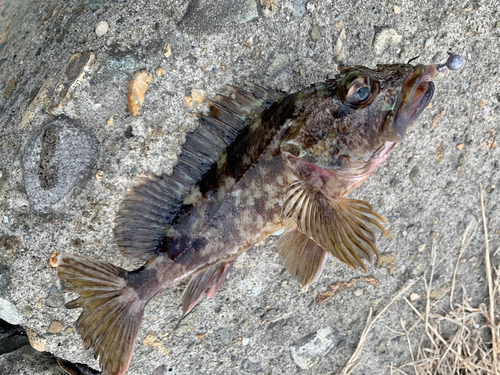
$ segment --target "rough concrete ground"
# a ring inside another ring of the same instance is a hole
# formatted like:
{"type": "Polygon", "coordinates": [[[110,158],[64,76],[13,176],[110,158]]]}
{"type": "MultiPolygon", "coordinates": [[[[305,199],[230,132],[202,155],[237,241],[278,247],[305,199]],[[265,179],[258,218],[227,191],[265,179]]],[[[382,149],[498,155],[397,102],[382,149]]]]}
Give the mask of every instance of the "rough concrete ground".
{"type": "MultiPolygon", "coordinates": [[[[264,8],[251,1],[222,0],[210,6],[208,1],[58,1],[0,0],[0,235],[0,274],[7,287],[0,290],[0,318],[32,330],[34,346],[65,359],[98,367],[91,353],[82,351],[82,342],[72,327],[80,312],[61,306],[75,296],[60,292],[55,270],[47,264],[53,251],[83,254],[130,269],[137,268],[116,252],[111,233],[117,206],[136,175],[146,172],[169,173],[187,133],[196,127],[194,114],[207,109],[205,103],[195,106],[197,94],[212,98],[228,84],[239,86],[251,81],[291,93],[336,71],[340,63],[373,66],[377,63],[405,62],[419,55],[418,62],[434,63],[446,60],[448,49],[463,55],[468,63],[463,70],[435,78],[436,92],[429,107],[383,167],[352,196],[370,202],[388,221],[389,240],[380,237],[378,244],[388,260],[395,258],[396,268],[369,266],[368,273],[380,280],[380,287],[361,282],[321,304],[314,302],[332,283],[363,275],[332,259],[319,281],[304,291],[279,263],[273,238],[252,249],[235,266],[230,278],[215,298],[203,302],[186,318],[180,322],[180,296],[184,285],[178,285],[157,296],[147,307],[129,374],[247,373],[296,374],[338,374],[354,350],[370,308],[379,309],[408,281],[422,276],[430,268],[430,248],[434,242],[439,257],[452,250],[437,269],[433,284],[438,288],[450,284],[461,234],[472,218],[480,219],[478,182],[483,184],[492,251],[500,247],[499,185],[500,81],[497,58],[500,51],[500,7],[498,1],[403,1],[399,2],[268,0],[264,8]],[[34,215],[29,204],[22,172],[23,153],[30,139],[61,113],[92,131],[101,144],[97,165],[85,187],[77,186],[46,216],[34,215]],[[127,87],[133,73],[144,68],[155,75],[139,117],[132,117],[127,108],[127,87]],[[109,31],[98,38],[94,29],[101,20],[109,23],[109,31]]],[[[404,337],[379,324],[372,330],[355,374],[388,374],[390,363],[399,364],[411,359],[404,337]]],[[[468,249],[457,277],[475,303],[486,297],[482,232],[480,228],[468,249]]],[[[411,324],[418,318],[405,303],[397,302],[379,321],[398,332],[400,319],[411,324]]],[[[417,283],[411,291],[423,296],[423,283],[417,283]]],[[[19,373],[37,373],[27,362],[19,373]]]]}

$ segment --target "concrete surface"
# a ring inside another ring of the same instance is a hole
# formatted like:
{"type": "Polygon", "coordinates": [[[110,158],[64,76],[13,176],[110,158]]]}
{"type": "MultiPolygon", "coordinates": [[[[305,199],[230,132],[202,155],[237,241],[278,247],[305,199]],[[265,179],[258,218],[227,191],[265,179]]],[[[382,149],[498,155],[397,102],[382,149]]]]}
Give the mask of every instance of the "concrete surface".
{"type": "MultiPolygon", "coordinates": [[[[334,73],[340,64],[403,63],[414,57],[424,64],[445,61],[449,49],[466,57],[465,69],[435,78],[436,90],[432,103],[379,172],[354,193],[354,197],[369,201],[387,220],[391,239],[380,238],[377,244],[393,269],[371,265],[367,272],[381,281],[380,287],[361,282],[322,304],[314,301],[331,283],[363,275],[332,259],[319,281],[305,290],[283,270],[275,250],[276,237],[252,249],[234,267],[231,277],[212,300],[203,300],[189,316],[180,322],[180,297],[184,285],[178,285],[156,297],[147,307],[128,374],[258,373],[273,374],[338,374],[353,352],[370,308],[381,309],[406,281],[420,277],[430,269],[432,243],[436,246],[438,260],[452,250],[436,270],[435,287],[449,284],[458,252],[461,234],[470,220],[481,220],[478,182],[483,184],[492,251],[500,247],[500,147],[496,145],[500,132],[500,77],[498,67],[500,32],[500,4],[496,1],[343,1],[263,0],[264,5],[252,1],[218,0],[203,19],[206,2],[123,0],[56,1],[0,0],[0,273],[8,288],[0,294],[0,318],[31,330],[31,344],[66,360],[98,366],[91,353],[83,351],[81,340],[71,327],[81,312],[61,306],[75,296],[60,291],[56,271],[47,263],[53,251],[78,253],[131,269],[138,267],[120,256],[112,242],[113,217],[125,192],[136,175],[146,172],[170,173],[186,134],[197,126],[194,114],[207,109],[205,102],[197,106],[196,98],[212,98],[228,84],[242,86],[248,81],[291,92],[334,73]],[[77,121],[96,136],[101,150],[87,185],[75,187],[42,217],[31,210],[22,173],[24,148],[41,129],[60,115],[77,121]],[[127,108],[128,81],[141,68],[155,74],[139,116],[132,117],[127,108]],[[109,24],[109,31],[98,38],[94,27],[103,20],[109,24]]],[[[398,365],[410,359],[406,338],[378,323],[369,336],[356,374],[387,374],[391,363],[398,365]]],[[[483,253],[484,237],[480,226],[464,257],[457,278],[475,303],[485,298],[483,253]]],[[[401,319],[413,325],[417,315],[403,302],[396,303],[379,321],[399,332],[401,319]]],[[[18,374],[38,373],[27,359],[18,374]]],[[[411,290],[423,296],[422,281],[411,290]]],[[[413,303],[422,308],[422,297],[413,303]]]]}

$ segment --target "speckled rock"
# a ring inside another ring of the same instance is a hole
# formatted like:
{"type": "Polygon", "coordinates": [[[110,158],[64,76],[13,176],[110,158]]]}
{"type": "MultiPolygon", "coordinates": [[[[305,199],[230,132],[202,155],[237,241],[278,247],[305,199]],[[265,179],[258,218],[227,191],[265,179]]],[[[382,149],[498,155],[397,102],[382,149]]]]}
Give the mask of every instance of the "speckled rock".
{"type": "Polygon", "coordinates": [[[53,121],[45,126],[26,144],[23,157],[23,170],[26,193],[32,210],[36,213],[41,214],[49,213],[59,201],[63,198],[76,186],[83,186],[96,166],[100,147],[96,137],[77,122],[66,118],[61,118],[53,121]]]}

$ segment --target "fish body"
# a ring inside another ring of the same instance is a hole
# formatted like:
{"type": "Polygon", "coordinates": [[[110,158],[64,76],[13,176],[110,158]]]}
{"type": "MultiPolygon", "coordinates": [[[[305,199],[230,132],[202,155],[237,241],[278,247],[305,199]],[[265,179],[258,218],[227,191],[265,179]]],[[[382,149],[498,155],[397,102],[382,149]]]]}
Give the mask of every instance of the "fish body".
{"type": "Polygon", "coordinates": [[[203,295],[213,296],[227,277],[234,261],[240,254],[278,230],[288,228],[278,242],[278,252],[285,267],[303,285],[309,284],[319,277],[329,254],[354,267],[366,268],[364,261],[379,253],[375,245],[376,231],[384,232],[383,220],[368,203],[347,198],[348,194],[357,187],[383,163],[396,143],[403,139],[408,129],[428,105],[435,87],[429,80],[447,65],[423,65],[397,64],[378,66],[374,70],[358,66],[345,68],[336,77],[287,96],[256,85],[247,91],[229,86],[232,95],[209,102],[210,114],[200,116],[199,128],[188,136],[172,176],[149,176],[141,180],[125,197],[118,213],[114,232],[116,243],[126,257],[146,262],[140,269],[130,272],[104,262],[69,254],[59,256],[58,274],[65,289],[77,293],[81,296],[65,305],[69,308],[84,308],[75,326],[83,338],[85,348],[93,347],[105,375],[124,374],[128,368],[145,306],[150,299],[166,288],[191,276],[183,296],[183,310],[186,315],[203,295]]]}

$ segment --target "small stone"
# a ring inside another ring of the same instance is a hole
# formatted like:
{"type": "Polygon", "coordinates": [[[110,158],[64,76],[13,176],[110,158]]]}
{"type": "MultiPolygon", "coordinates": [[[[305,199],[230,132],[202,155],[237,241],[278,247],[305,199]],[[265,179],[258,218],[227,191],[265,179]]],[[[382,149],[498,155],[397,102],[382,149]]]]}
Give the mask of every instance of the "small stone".
{"type": "Polygon", "coordinates": [[[413,301],[418,300],[420,297],[420,295],[414,292],[415,293],[411,293],[410,296],[410,300],[413,301]]]}
{"type": "Polygon", "coordinates": [[[433,44],[434,46],[434,37],[430,37],[426,39],[424,43],[424,48],[430,48],[433,44]]]}
{"type": "Polygon", "coordinates": [[[47,330],[48,333],[58,333],[63,330],[63,325],[61,322],[57,321],[52,321],[49,326],[47,330]]]}
{"type": "Polygon", "coordinates": [[[326,327],[320,329],[317,331],[304,337],[300,340],[301,342],[290,346],[290,353],[294,363],[302,369],[305,370],[309,369],[318,363],[320,359],[324,357],[334,345],[337,341],[336,336],[337,332],[330,327],[326,327]]]}
{"type": "Polygon", "coordinates": [[[109,24],[105,21],[101,21],[96,25],[95,32],[99,38],[100,37],[104,35],[108,32],[109,28],[109,24]]]}
{"type": "Polygon", "coordinates": [[[55,250],[54,250],[51,255],[48,261],[49,265],[53,268],[57,267],[58,265],[57,251],[55,250]]]}
{"type": "Polygon", "coordinates": [[[465,167],[462,165],[461,165],[457,167],[457,171],[458,175],[463,175],[461,174],[465,173],[465,167]]]}
{"type": "Polygon", "coordinates": [[[157,68],[155,72],[156,75],[160,77],[164,75],[165,72],[163,68],[159,67],[161,68],[157,68]]]}
{"type": "Polygon", "coordinates": [[[418,246],[418,250],[419,252],[423,252],[426,248],[426,244],[420,244],[422,245],[418,246]]]}
{"type": "Polygon", "coordinates": [[[186,96],[184,100],[186,105],[187,106],[192,109],[196,108],[199,105],[204,101],[205,97],[206,94],[204,90],[200,89],[193,89],[191,90],[191,94],[190,96],[186,96]]]}
{"type": "Polygon", "coordinates": [[[67,327],[65,330],[65,332],[70,334],[71,333],[74,331],[73,327],[67,327]]]}
{"type": "Polygon", "coordinates": [[[382,350],[385,350],[386,348],[386,341],[387,340],[383,339],[379,342],[378,348],[382,350]]]}
{"type": "Polygon", "coordinates": [[[8,97],[12,92],[17,84],[17,78],[15,77],[13,77],[8,83],[5,88],[4,91],[4,97],[8,97]]]}
{"type": "Polygon", "coordinates": [[[250,340],[249,338],[244,337],[241,342],[243,346],[247,346],[249,344],[250,340]]]}
{"type": "Polygon", "coordinates": [[[320,33],[318,28],[316,27],[318,26],[314,26],[310,32],[310,36],[313,41],[314,42],[318,41],[320,37],[320,33]]]}
{"type": "Polygon", "coordinates": [[[436,150],[436,159],[435,157],[436,162],[440,163],[442,161],[444,154],[444,144],[442,140],[441,142],[437,149],[436,150]]]}
{"type": "Polygon", "coordinates": [[[199,335],[198,333],[198,338],[202,339],[206,336],[205,335],[204,333],[200,333],[199,335]]]}
{"type": "Polygon", "coordinates": [[[143,105],[145,97],[146,92],[150,84],[153,80],[153,75],[147,71],[142,70],[134,74],[129,84],[128,93],[128,104],[130,113],[134,116],[138,116],[143,105]]]}
{"type": "Polygon", "coordinates": [[[357,297],[358,297],[362,295],[364,291],[362,288],[359,288],[357,289],[352,293],[357,297]]]}
{"type": "Polygon", "coordinates": [[[316,5],[314,1],[309,1],[306,5],[306,9],[309,13],[313,13],[315,11],[316,7],[315,7],[316,5]]]}
{"type": "Polygon", "coordinates": [[[4,216],[2,220],[3,225],[4,224],[8,224],[9,222],[8,216],[4,216]]]}
{"type": "Polygon", "coordinates": [[[63,306],[65,302],[64,296],[62,294],[55,285],[52,285],[49,290],[49,292],[45,300],[45,304],[49,307],[53,308],[57,308],[63,306]]]}
{"type": "Polygon", "coordinates": [[[418,183],[418,179],[421,171],[419,165],[415,165],[411,170],[409,174],[409,177],[411,181],[414,185],[417,185],[418,183]]]}
{"type": "Polygon", "coordinates": [[[435,240],[440,236],[440,233],[435,231],[431,231],[430,234],[430,239],[434,241],[435,240]]]}
{"type": "Polygon", "coordinates": [[[113,114],[107,121],[107,125],[114,125],[114,118],[115,114],[113,114]]]}
{"type": "Polygon", "coordinates": [[[47,340],[42,336],[38,334],[34,331],[31,329],[27,328],[26,331],[31,346],[36,350],[42,352],[44,352],[46,348],[47,340]]]}
{"type": "Polygon", "coordinates": [[[95,176],[97,181],[100,182],[103,180],[103,176],[104,172],[100,170],[98,171],[97,171],[95,176]]]}
{"type": "Polygon", "coordinates": [[[172,53],[170,44],[168,43],[167,42],[164,46],[164,55],[167,59],[168,58],[170,57],[172,53]]]}
{"type": "Polygon", "coordinates": [[[484,102],[481,100],[479,100],[478,105],[480,109],[483,109],[484,107],[484,102]]]}
{"type": "Polygon", "coordinates": [[[401,12],[402,12],[400,7],[396,5],[395,6],[394,4],[393,9],[396,14],[401,14],[401,12]]]}
{"type": "Polygon", "coordinates": [[[464,144],[459,144],[458,146],[457,144],[457,149],[462,150],[464,148],[464,144]]]}

